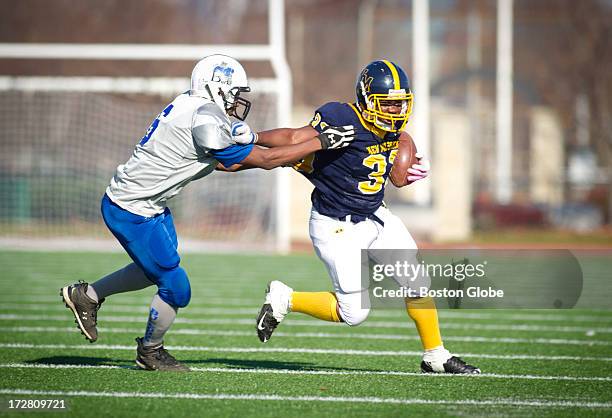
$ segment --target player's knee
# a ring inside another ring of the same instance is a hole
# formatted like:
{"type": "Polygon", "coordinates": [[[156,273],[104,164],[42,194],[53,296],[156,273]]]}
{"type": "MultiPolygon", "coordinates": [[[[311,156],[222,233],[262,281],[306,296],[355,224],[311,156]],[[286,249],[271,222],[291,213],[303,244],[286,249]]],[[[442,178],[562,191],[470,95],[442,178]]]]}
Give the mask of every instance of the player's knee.
{"type": "Polygon", "coordinates": [[[370,303],[366,289],[359,292],[350,293],[336,292],[336,296],[338,300],[338,311],[342,320],[349,326],[357,326],[366,320],[370,312],[370,303]]]}
{"type": "Polygon", "coordinates": [[[182,268],[178,267],[175,269],[171,270],[164,274],[162,279],[160,280],[158,293],[161,299],[170,305],[176,308],[182,308],[188,306],[191,296],[191,290],[188,277],[185,271],[182,268]]]}
{"type": "Polygon", "coordinates": [[[345,323],[350,326],[356,326],[360,324],[366,320],[370,312],[370,308],[364,308],[360,306],[352,306],[350,307],[340,307],[340,313],[342,318],[345,323]]]}

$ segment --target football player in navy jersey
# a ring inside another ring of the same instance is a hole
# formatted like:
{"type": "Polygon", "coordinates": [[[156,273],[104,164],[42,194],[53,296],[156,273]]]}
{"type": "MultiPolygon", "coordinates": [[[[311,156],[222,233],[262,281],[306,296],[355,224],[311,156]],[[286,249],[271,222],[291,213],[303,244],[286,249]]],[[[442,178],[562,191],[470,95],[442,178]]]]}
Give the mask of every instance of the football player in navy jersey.
{"type": "MultiPolygon", "coordinates": [[[[399,142],[413,140],[404,130],[412,109],[413,98],[406,73],[397,65],[384,59],[369,63],[360,73],[356,87],[356,103],[330,102],[318,108],[310,124],[298,129],[281,128],[253,134],[246,124],[235,125],[233,132],[237,142],[257,141],[261,146],[274,147],[304,141],[331,127],[355,126],[355,140],[342,150],[312,153],[294,167],[314,184],[309,231],[316,252],[325,265],[332,280],[334,292],[297,292],[278,280],[269,283],[265,300],[257,319],[257,334],[262,343],[268,341],[274,330],[289,312],[300,312],[326,321],[343,322],[350,326],[360,325],[370,313],[368,291],[361,282],[360,257],[361,249],[417,249],[416,243],[400,219],[389,211],[383,204],[384,188],[396,155],[399,142]]],[[[435,304],[431,297],[406,298],[407,313],[415,323],[424,349],[421,371],[432,373],[480,373],[479,369],[452,355],[442,344],[435,304]]],[[[428,163],[422,158],[408,170],[405,185],[426,177],[428,172],[428,163]]]]}

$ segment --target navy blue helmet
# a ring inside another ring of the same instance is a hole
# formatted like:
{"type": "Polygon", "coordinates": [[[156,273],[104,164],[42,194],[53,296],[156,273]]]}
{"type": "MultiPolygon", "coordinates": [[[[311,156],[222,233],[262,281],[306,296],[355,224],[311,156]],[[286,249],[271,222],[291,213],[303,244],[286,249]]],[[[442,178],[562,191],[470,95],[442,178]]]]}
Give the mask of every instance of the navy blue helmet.
{"type": "Polygon", "coordinates": [[[403,130],[412,111],[413,97],[407,75],[399,66],[388,60],[378,60],[370,63],[362,70],[357,81],[356,88],[357,104],[362,112],[364,119],[385,131],[396,132],[403,130]],[[400,108],[398,113],[383,112],[383,107],[388,108],[391,104],[400,108]]]}

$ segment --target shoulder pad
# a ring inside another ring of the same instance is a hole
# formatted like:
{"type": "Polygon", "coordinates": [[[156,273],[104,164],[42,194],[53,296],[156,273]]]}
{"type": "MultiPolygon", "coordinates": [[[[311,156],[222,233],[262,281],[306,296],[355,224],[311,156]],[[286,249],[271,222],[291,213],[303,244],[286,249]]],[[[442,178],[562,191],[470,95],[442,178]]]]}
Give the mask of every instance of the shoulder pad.
{"type": "Polygon", "coordinates": [[[230,124],[229,117],[214,103],[209,102],[204,104],[197,108],[196,113],[196,120],[209,121],[220,124],[230,124]]]}
{"type": "Polygon", "coordinates": [[[194,116],[192,127],[192,133],[197,143],[204,148],[213,149],[223,149],[232,144],[231,135],[231,124],[228,116],[214,103],[206,103],[198,108],[194,116]]]}
{"type": "Polygon", "coordinates": [[[351,123],[351,119],[353,116],[353,112],[346,103],[336,102],[330,102],[321,106],[316,110],[312,120],[311,120],[310,125],[319,131],[330,125],[335,126],[346,125],[351,123]]]}

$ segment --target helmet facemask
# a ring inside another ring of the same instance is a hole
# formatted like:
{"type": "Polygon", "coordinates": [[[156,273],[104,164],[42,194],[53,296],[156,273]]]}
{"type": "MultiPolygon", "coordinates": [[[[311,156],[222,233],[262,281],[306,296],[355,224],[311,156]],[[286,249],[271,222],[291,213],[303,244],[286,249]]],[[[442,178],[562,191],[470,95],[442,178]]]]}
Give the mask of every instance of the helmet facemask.
{"type": "MultiPolygon", "coordinates": [[[[221,88],[219,86],[218,95],[221,99],[223,103],[223,107],[228,115],[236,118],[242,121],[244,121],[248,115],[251,105],[250,101],[240,96],[241,93],[246,93],[250,92],[250,87],[234,87],[226,92],[221,88]]],[[[209,86],[207,83],[206,88],[211,98],[215,101],[215,97],[211,91],[209,86]]]]}
{"type": "Polygon", "coordinates": [[[365,120],[373,124],[377,127],[388,132],[398,132],[403,130],[412,112],[413,102],[413,96],[411,92],[406,93],[406,89],[390,90],[388,94],[376,94],[378,93],[367,94],[365,87],[361,82],[362,93],[365,100],[365,109],[361,109],[365,120]],[[390,113],[382,111],[383,106],[387,106],[389,102],[400,102],[400,113],[390,113]]]}
{"type": "Polygon", "coordinates": [[[251,102],[244,98],[239,96],[242,92],[246,93],[250,92],[250,87],[234,87],[230,90],[228,95],[230,99],[224,97],[226,108],[227,114],[236,118],[242,121],[245,120],[250,110],[251,102]]]}

